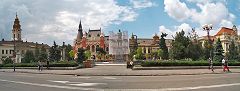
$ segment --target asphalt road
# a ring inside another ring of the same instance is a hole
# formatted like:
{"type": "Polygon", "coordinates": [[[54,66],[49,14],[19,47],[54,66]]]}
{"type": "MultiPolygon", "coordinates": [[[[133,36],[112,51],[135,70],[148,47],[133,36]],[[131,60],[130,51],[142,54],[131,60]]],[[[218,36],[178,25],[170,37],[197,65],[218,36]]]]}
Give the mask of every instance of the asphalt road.
{"type": "Polygon", "coordinates": [[[238,73],[215,74],[197,75],[183,75],[161,76],[80,76],[62,75],[40,74],[15,73],[10,73],[0,72],[0,91],[82,91],[87,90],[91,91],[95,90],[118,91],[150,91],[148,90],[155,91],[164,91],[168,90],[173,91],[189,91],[195,90],[198,91],[240,91],[240,74],[238,73]]]}

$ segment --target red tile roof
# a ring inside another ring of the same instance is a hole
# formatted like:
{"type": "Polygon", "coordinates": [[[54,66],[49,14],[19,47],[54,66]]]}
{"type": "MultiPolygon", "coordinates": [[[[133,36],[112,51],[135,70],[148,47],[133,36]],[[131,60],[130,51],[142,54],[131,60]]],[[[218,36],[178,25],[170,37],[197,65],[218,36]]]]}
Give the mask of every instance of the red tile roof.
{"type": "Polygon", "coordinates": [[[214,36],[217,36],[222,35],[224,33],[230,35],[235,35],[237,33],[232,29],[224,27],[222,27],[220,31],[214,36]]]}

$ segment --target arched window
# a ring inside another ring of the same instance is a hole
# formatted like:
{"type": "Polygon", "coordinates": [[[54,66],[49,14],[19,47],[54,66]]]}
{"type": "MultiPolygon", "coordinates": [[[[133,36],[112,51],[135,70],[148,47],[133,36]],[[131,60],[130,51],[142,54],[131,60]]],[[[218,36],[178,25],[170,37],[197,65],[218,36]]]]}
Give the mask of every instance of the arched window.
{"type": "Polygon", "coordinates": [[[90,50],[90,46],[88,44],[87,49],[88,50],[90,50]]]}
{"type": "Polygon", "coordinates": [[[109,47],[106,47],[106,51],[109,51],[109,47]]]}
{"type": "Polygon", "coordinates": [[[146,52],[146,48],[144,46],[143,50],[145,54],[146,52]]]}
{"type": "Polygon", "coordinates": [[[95,52],[95,47],[96,46],[92,45],[92,50],[90,51],[95,52]]]}

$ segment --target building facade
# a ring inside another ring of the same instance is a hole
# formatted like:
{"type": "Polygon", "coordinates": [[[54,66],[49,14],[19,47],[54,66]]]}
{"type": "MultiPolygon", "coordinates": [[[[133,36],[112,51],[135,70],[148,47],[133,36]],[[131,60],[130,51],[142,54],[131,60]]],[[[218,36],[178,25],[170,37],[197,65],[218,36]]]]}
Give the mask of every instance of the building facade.
{"type": "Polygon", "coordinates": [[[4,39],[3,38],[0,42],[0,62],[1,64],[3,60],[8,57],[8,58],[12,58],[13,59],[15,63],[21,63],[21,59],[25,56],[24,55],[28,50],[31,51],[35,52],[36,49],[46,48],[47,53],[50,47],[46,44],[40,43],[42,44],[40,44],[36,42],[34,43],[35,42],[30,42],[26,41],[24,42],[21,37],[22,35],[22,31],[19,18],[18,19],[17,13],[15,19],[13,26],[12,33],[12,37],[11,39],[13,40],[8,41],[4,39]]]}
{"type": "MultiPolygon", "coordinates": [[[[215,41],[219,38],[222,44],[223,50],[224,48],[224,53],[227,53],[229,49],[229,44],[230,46],[231,41],[235,41],[234,42],[237,47],[240,43],[239,35],[238,34],[238,30],[236,26],[235,25],[231,28],[223,27],[213,36],[210,36],[210,40],[214,41],[212,42],[215,43],[215,41]]],[[[206,43],[208,39],[208,38],[207,36],[203,36],[198,39],[199,41],[202,45],[203,47],[205,42],[206,43]]]]}
{"type": "MultiPolygon", "coordinates": [[[[154,38],[138,38],[136,35],[132,34],[130,40],[129,38],[129,42],[130,52],[134,51],[132,50],[137,50],[137,48],[142,48],[142,53],[146,55],[149,55],[149,57],[145,59],[152,58],[151,56],[150,56],[153,51],[156,51],[161,48],[159,46],[159,41],[160,41],[159,37],[156,33],[153,37],[154,38]]],[[[165,42],[168,49],[169,50],[171,48],[171,44],[173,40],[174,39],[166,39],[165,42]]]]}
{"type": "Polygon", "coordinates": [[[93,30],[89,29],[88,32],[83,32],[83,30],[82,26],[81,21],[80,21],[77,37],[75,40],[73,46],[74,44],[73,48],[75,55],[75,59],[76,57],[76,55],[78,48],[82,48],[86,50],[89,50],[91,53],[91,55],[95,55],[95,56],[97,55],[97,51],[96,51],[98,47],[103,48],[107,53],[108,55],[109,49],[109,36],[105,36],[100,27],[100,29],[93,30]]]}

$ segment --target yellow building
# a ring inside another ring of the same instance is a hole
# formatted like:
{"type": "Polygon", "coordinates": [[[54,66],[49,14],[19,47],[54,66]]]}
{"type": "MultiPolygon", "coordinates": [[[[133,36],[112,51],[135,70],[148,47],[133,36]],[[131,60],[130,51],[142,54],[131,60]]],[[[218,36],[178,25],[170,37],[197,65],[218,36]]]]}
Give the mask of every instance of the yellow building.
{"type": "MultiPolygon", "coordinates": [[[[231,28],[222,27],[214,36],[210,36],[210,40],[214,41],[212,42],[215,43],[215,42],[219,37],[222,44],[223,50],[224,48],[224,53],[228,52],[230,43],[232,42],[230,41],[234,41],[235,43],[235,45],[239,45],[240,43],[238,34],[238,30],[236,26],[235,25],[231,28]]],[[[199,38],[199,42],[202,43],[202,47],[204,44],[208,39],[208,38],[207,36],[203,36],[199,38]]]]}

